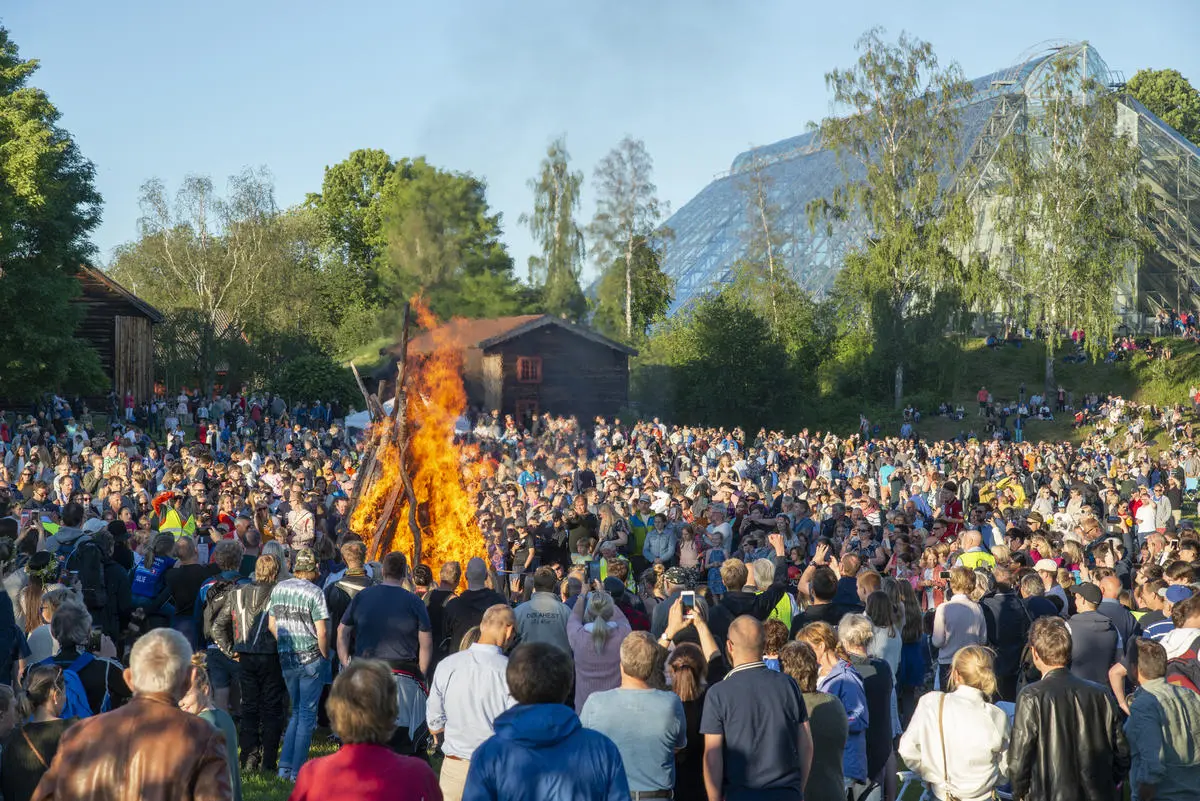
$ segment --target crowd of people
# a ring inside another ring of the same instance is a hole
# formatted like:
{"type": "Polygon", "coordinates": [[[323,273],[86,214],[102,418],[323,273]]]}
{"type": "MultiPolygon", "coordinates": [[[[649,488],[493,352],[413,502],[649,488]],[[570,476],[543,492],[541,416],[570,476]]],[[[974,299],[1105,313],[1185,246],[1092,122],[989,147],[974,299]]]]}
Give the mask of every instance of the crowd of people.
{"type": "MultiPolygon", "coordinates": [[[[897,799],[914,782],[939,799],[1161,799],[1195,798],[1200,782],[1200,543],[1189,510],[1200,485],[1200,452],[1181,426],[1169,436],[1106,437],[1101,426],[1079,445],[988,437],[951,441],[718,429],[541,416],[528,425],[494,411],[464,416],[455,431],[463,456],[487,466],[474,485],[480,554],[466,562],[425,565],[395,551],[374,562],[349,521],[364,444],[319,402],[292,409],[275,397],[182,398],[160,426],[142,425],[136,408],[99,431],[74,403],[51,397],[21,416],[0,416],[0,699],[0,791],[5,799],[240,799],[243,774],[266,771],[291,784],[292,798],[532,799],[897,799]],[[332,756],[309,760],[315,734],[339,746],[332,756]]],[[[1148,412],[1118,398],[1086,398],[1088,422],[1131,426],[1148,412]]],[[[995,403],[980,390],[980,416],[995,403]]]]}

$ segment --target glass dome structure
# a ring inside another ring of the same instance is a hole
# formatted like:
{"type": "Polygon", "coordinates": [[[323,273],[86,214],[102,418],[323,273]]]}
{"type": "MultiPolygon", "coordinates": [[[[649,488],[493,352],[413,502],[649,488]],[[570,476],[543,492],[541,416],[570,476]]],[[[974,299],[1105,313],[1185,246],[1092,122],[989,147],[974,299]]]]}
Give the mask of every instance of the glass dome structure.
{"type": "MultiPolygon", "coordinates": [[[[665,222],[675,235],[667,248],[664,269],[675,282],[675,295],[670,311],[674,313],[731,278],[732,266],[745,252],[749,173],[758,171],[785,230],[782,261],[801,287],[818,295],[830,288],[848,250],[867,235],[863,221],[852,216],[828,230],[824,224],[810,229],[806,209],[811,200],[830,197],[837,185],[860,177],[851,165],[841,165],[833,152],[822,148],[815,131],[741,153],[733,160],[730,171],[714,180],[665,222]]],[[[1135,137],[1142,154],[1140,173],[1151,189],[1155,205],[1148,221],[1159,246],[1141,260],[1116,301],[1121,314],[1153,313],[1157,308],[1200,304],[1200,150],[1132,98],[1120,95],[1120,126],[1135,137]]],[[[961,150],[956,173],[945,177],[950,182],[964,175],[975,176],[967,190],[974,201],[982,201],[998,174],[987,167],[1004,137],[1038,109],[1040,93],[1053,62],[1063,58],[1077,62],[1079,75],[1086,75],[1111,91],[1121,92],[1122,79],[1110,71],[1098,52],[1085,42],[1045,47],[1015,65],[973,80],[974,95],[961,107],[961,150]]],[[[979,203],[978,247],[987,248],[991,234],[983,208],[987,203],[979,203]]]]}

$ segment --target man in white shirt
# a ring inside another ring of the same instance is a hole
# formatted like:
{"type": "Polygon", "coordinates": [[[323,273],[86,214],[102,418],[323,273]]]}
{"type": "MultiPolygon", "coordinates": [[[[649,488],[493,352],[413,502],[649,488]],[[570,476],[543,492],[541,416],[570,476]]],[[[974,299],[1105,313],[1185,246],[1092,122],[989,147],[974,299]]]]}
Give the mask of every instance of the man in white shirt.
{"type": "Polygon", "coordinates": [[[512,640],[515,626],[513,609],[502,603],[487,608],[480,623],[480,639],[468,649],[448,656],[438,664],[428,695],[426,717],[431,735],[440,736],[444,757],[439,782],[445,801],[461,801],[468,773],[470,760],[476,749],[493,734],[493,721],[516,703],[509,692],[506,676],[508,659],[501,650],[512,640]]]}

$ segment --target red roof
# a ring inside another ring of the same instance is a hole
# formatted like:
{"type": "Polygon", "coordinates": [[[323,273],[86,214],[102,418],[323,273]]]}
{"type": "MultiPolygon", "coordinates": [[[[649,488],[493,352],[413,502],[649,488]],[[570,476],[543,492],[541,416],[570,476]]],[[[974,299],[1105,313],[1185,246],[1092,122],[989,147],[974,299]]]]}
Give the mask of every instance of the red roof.
{"type": "MultiPolygon", "coordinates": [[[[584,326],[572,323],[550,315],[541,314],[512,316],[482,319],[454,319],[437,328],[439,341],[448,334],[449,341],[460,349],[489,348],[515,336],[549,325],[566,329],[578,335],[634,356],[636,351],[623,344],[610,339],[584,326]]],[[[415,335],[410,342],[410,353],[427,354],[434,349],[434,338],[432,332],[426,331],[415,335]]],[[[393,356],[399,356],[399,342],[389,348],[388,352],[393,356]]]]}
{"type": "MultiPolygon", "coordinates": [[[[439,337],[449,334],[449,341],[459,348],[463,349],[479,347],[479,343],[510,332],[541,317],[543,315],[521,315],[483,319],[466,319],[456,318],[438,327],[439,337]]],[[[430,353],[433,349],[433,332],[425,331],[414,336],[410,342],[410,353],[430,353]]],[[[399,342],[388,349],[394,355],[398,355],[399,342]]]]}

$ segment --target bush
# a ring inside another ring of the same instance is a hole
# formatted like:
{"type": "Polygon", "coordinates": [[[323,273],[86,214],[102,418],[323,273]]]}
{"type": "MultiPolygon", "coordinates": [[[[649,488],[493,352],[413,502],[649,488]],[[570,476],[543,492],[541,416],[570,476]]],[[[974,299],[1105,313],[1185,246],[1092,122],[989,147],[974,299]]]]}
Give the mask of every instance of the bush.
{"type": "Polygon", "coordinates": [[[311,354],[289,360],[278,370],[271,383],[272,391],[286,399],[289,403],[297,401],[310,402],[317,399],[327,402],[333,400],[341,401],[345,405],[351,405],[362,398],[350,369],[335,362],[325,355],[311,354]]]}

